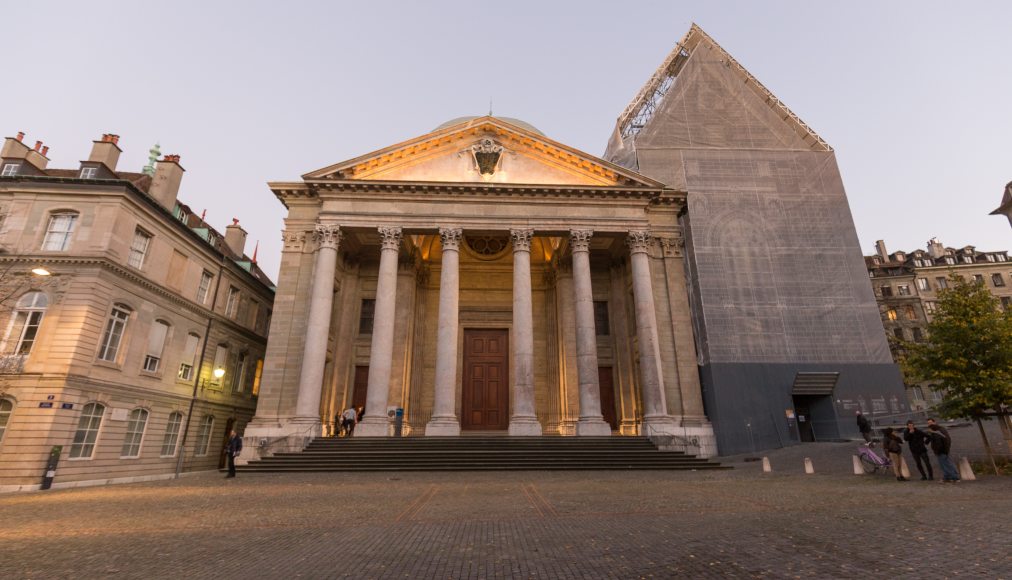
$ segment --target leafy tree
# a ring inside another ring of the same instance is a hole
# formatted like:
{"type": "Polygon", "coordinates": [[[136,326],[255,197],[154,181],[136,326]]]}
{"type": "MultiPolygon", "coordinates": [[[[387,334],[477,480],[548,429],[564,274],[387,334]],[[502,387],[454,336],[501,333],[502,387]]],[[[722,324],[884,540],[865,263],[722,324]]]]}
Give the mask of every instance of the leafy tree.
{"type": "Polygon", "coordinates": [[[930,381],[943,391],[943,401],[936,410],[944,417],[980,420],[997,415],[1008,447],[1012,453],[1012,426],[1009,421],[1009,407],[1012,403],[1012,311],[1003,311],[997,298],[988,291],[982,282],[969,282],[959,275],[951,274],[949,289],[940,291],[937,310],[928,326],[928,340],[923,343],[905,343],[906,355],[903,364],[908,377],[920,381],[930,381]]]}

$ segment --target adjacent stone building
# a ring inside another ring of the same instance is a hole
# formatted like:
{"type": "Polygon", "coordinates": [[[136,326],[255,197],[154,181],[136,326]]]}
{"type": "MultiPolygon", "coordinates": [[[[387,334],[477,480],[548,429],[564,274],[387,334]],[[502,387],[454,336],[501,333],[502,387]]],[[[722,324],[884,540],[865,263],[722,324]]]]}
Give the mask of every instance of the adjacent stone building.
{"type": "Polygon", "coordinates": [[[253,417],[274,297],[273,284],[244,252],[246,233],[235,221],[222,236],[176,198],[184,171],[178,156],[168,155],[139,174],[116,169],[121,151],[117,135],[102,135],[78,169],[49,169],[46,146],[28,147],[22,134],[5,140],[0,155],[0,437],[0,490],[38,488],[52,448],[61,447],[54,487],[114,481],[131,481],[172,476],[182,456],[181,468],[188,471],[218,468],[224,436],[230,427],[240,428],[253,417]]]}
{"type": "MultiPolygon", "coordinates": [[[[979,251],[973,246],[958,248],[946,247],[936,239],[931,239],[924,250],[888,253],[884,241],[877,241],[875,255],[865,257],[866,265],[880,310],[882,323],[894,357],[902,357],[902,342],[921,342],[927,339],[927,327],[937,307],[938,291],[948,287],[952,273],[982,284],[999,299],[1002,307],[1007,310],[1012,308],[1012,264],[1009,260],[1007,251],[979,251]]],[[[927,384],[909,384],[907,388],[907,399],[914,410],[926,409],[941,401],[941,395],[927,384]]]]}

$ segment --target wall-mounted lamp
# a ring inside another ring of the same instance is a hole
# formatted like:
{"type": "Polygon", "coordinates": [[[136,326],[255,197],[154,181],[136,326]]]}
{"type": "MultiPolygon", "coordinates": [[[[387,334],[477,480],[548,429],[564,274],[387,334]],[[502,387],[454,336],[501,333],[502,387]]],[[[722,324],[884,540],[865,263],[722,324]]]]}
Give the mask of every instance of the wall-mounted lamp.
{"type": "Polygon", "coordinates": [[[37,276],[50,276],[51,272],[42,266],[37,266],[31,270],[31,273],[37,276]]]}

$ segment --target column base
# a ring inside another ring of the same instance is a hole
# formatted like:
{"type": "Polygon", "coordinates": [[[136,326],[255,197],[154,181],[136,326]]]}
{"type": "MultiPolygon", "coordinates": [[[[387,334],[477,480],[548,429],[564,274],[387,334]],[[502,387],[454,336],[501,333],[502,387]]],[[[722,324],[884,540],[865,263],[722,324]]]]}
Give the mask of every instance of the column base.
{"type": "Polygon", "coordinates": [[[542,436],[542,427],[536,418],[522,417],[520,418],[511,418],[508,429],[509,436],[542,436]]]}
{"type": "Polygon", "coordinates": [[[580,418],[576,424],[576,436],[612,436],[611,426],[601,418],[580,418]]]}
{"type": "Polygon", "coordinates": [[[355,426],[353,437],[389,437],[391,434],[391,425],[388,419],[384,418],[372,418],[366,417],[355,426]]]}
{"type": "Polygon", "coordinates": [[[434,418],[425,426],[425,436],[460,436],[461,430],[459,421],[455,418],[434,418]]]}

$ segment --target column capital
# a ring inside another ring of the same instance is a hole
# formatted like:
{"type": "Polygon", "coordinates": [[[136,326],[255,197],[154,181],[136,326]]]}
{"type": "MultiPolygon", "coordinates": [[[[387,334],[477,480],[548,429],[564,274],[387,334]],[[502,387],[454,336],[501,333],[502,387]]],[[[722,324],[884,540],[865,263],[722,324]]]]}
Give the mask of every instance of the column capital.
{"type": "Polygon", "coordinates": [[[381,238],[381,246],[382,250],[399,250],[402,237],[402,228],[397,226],[382,226],[378,228],[378,232],[381,238]]]}
{"type": "Polygon", "coordinates": [[[313,234],[314,239],[320,249],[324,248],[337,249],[339,245],[343,235],[338,225],[334,224],[326,224],[318,223],[315,227],[313,234]]]}
{"type": "Polygon", "coordinates": [[[463,238],[462,229],[458,227],[445,227],[443,228],[439,228],[440,239],[443,250],[459,250],[459,245],[463,238]]]}
{"type": "Polygon", "coordinates": [[[510,235],[512,242],[514,252],[518,252],[522,251],[529,252],[533,235],[533,229],[527,228],[514,228],[510,230],[510,235]]]}
{"type": "Polygon", "coordinates": [[[642,253],[648,253],[651,245],[651,235],[649,230],[632,230],[627,234],[626,242],[631,254],[642,253]]]}
{"type": "Polygon", "coordinates": [[[570,230],[570,245],[573,252],[589,252],[590,241],[593,235],[593,230],[570,230]]]}
{"type": "Polygon", "coordinates": [[[302,252],[307,237],[307,233],[303,231],[292,231],[282,230],[283,251],[295,251],[302,252]]]}

